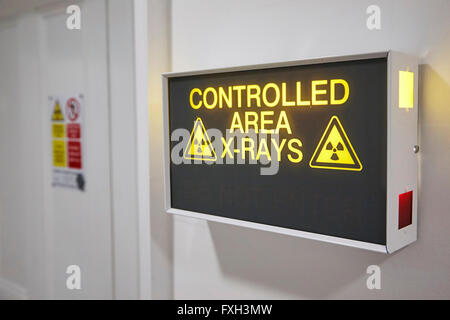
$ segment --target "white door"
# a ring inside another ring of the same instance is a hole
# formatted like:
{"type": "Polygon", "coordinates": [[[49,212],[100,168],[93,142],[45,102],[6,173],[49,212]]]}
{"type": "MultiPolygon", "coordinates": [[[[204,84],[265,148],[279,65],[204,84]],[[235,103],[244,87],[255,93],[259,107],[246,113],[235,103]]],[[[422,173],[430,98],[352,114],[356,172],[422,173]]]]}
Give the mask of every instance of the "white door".
{"type": "MultiPolygon", "coordinates": [[[[81,8],[81,30],[68,30],[66,26],[68,16],[66,12],[67,2],[57,2],[50,6],[43,1],[36,1],[37,7],[17,8],[24,11],[10,17],[0,19],[0,142],[1,164],[0,177],[0,296],[18,298],[60,298],[64,299],[93,298],[113,298],[113,257],[111,193],[110,120],[109,108],[107,38],[107,6],[105,0],[77,2],[81,8]],[[77,190],[52,186],[52,156],[49,103],[48,95],[71,95],[84,94],[82,134],[83,167],[86,183],[84,192],[77,190]],[[78,265],[81,269],[81,290],[69,290],[66,285],[67,276],[66,270],[69,265],[78,265]]],[[[8,5],[12,8],[16,3],[9,0],[8,5]]]]}
{"type": "Polygon", "coordinates": [[[80,4],[81,14],[81,30],[71,30],[65,27],[68,16],[65,4],[39,12],[39,25],[42,37],[40,42],[42,57],[42,120],[44,131],[44,152],[46,173],[44,182],[46,190],[45,214],[47,245],[52,263],[47,265],[49,277],[53,282],[51,296],[59,298],[112,298],[112,273],[111,208],[110,173],[110,151],[109,126],[106,5],[104,0],[85,1],[80,4]],[[66,96],[84,94],[82,133],[83,168],[85,177],[85,191],[51,186],[51,173],[52,155],[50,130],[45,130],[45,124],[49,122],[48,96],[53,95],[66,96]],[[66,280],[69,275],[65,272],[69,265],[78,265],[81,271],[81,290],[67,290],[66,280]]]}

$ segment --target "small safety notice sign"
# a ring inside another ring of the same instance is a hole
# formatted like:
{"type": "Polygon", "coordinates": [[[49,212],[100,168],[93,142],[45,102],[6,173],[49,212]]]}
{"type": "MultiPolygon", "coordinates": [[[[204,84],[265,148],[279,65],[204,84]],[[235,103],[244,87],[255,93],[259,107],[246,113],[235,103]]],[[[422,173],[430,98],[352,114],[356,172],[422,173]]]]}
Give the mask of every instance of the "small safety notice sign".
{"type": "Polygon", "coordinates": [[[85,176],[83,169],[84,159],[83,144],[84,136],[82,132],[82,126],[84,99],[83,93],[69,96],[49,96],[49,101],[51,113],[51,122],[50,126],[51,132],[52,166],[52,185],[56,187],[62,187],[76,189],[84,192],[86,183],[85,176]]]}

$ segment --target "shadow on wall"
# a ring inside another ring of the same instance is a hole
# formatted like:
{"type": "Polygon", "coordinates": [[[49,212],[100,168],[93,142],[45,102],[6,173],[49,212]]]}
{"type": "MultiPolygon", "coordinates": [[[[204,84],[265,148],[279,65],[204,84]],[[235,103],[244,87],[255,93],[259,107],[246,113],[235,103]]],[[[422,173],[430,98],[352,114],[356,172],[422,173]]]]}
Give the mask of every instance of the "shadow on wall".
{"type": "Polygon", "coordinates": [[[449,269],[450,253],[448,233],[450,226],[450,199],[447,194],[450,187],[450,87],[442,77],[428,65],[421,65],[419,71],[420,82],[419,95],[419,140],[421,147],[419,162],[419,200],[418,241],[394,254],[389,255],[331,244],[213,222],[207,222],[212,237],[218,262],[224,276],[272,289],[299,297],[312,298],[332,298],[335,294],[339,297],[360,298],[380,297],[385,298],[450,298],[450,273],[449,269]],[[374,290],[370,291],[366,289],[366,267],[373,264],[378,265],[382,268],[382,290],[374,290]]]}
{"type": "Polygon", "coordinates": [[[365,288],[367,266],[373,264],[380,265],[388,257],[384,254],[366,251],[312,240],[304,239],[268,232],[212,222],[208,222],[209,227],[216,251],[217,256],[222,272],[227,276],[238,278],[242,281],[249,281],[285,292],[310,298],[324,298],[351,282],[357,281],[365,288]],[[349,259],[355,263],[348,265],[349,259]],[[324,263],[324,261],[331,261],[331,263],[324,263]],[[344,264],[347,268],[341,268],[344,264]]]}

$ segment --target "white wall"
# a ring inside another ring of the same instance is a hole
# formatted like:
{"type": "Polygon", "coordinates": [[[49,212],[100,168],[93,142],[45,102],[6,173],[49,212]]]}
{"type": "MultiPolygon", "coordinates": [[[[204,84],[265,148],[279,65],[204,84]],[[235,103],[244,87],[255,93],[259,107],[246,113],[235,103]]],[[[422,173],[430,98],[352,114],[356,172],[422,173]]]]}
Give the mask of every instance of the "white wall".
{"type": "Polygon", "coordinates": [[[175,217],[173,229],[174,298],[450,298],[450,200],[447,195],[450,188],[450,22],[450,2],[446,0],[420,1],[351,1],[227,0],[172,0],[171,49],[172,71],[212,68],[388,50],[392,49],[421,57],[420,116],[420,150],[419,241],[391,256],[350,248],[182,217],[175,217]],[[366,287],[366,267],[372,264],[380,265],[382,272],[382,290],[369,291],[366,287]],[[382,28],[379,32],[366,29],[366,9],[371,3],[381,6],[382,28]]]}

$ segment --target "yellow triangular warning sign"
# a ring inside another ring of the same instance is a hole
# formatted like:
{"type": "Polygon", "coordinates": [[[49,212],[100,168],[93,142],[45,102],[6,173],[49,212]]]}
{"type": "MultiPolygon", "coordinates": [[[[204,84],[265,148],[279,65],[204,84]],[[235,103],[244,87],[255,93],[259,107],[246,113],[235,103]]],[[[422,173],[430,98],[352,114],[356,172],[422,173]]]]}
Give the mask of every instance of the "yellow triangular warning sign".
{"type": "Polygon", "coordinates": [[[310,167],[327,169],[342,170],[361,171],[362,167],[361,163],[337,116],[333,116],[330,121],[310,161],[310,167]]]}
{"type": "Polygon", "coordinates": [[[194,125],[189,141],[186,148],[184,152],[184,158],[187,159],[203,160],[210,161],[216,161],[217,158],[215,152],[201,119],[197,118],[194,125]]]}
{"type": "Polygon", "coordinates": [[[52,121],[64,121],[64,118],[58,99],[55,103],[54,111],[53,112],[52,117],[52,121]]]}

